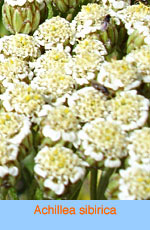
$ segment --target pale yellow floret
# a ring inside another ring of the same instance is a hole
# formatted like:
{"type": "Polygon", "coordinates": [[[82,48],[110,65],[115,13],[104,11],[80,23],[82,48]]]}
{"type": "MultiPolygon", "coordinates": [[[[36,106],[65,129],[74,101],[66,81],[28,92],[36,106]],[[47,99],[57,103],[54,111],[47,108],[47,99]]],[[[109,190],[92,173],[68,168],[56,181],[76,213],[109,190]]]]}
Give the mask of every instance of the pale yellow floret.
{"type": "Polygon", "coordinates": [[[20,80],[21,81],[26,79],[31,80],[33,76],[33,74],[27,62],[21,59],[22,58],[15,57],[11,57],[4,60],[5,61],[0,62],[0,77],[2,80],[3,81],[10,82],[12,83],[18,81],[16,80],[20,80]]]}
{"type": "Polygon", "coordinates": [[[81,10],[74,19],[71,24],[73,29],[75,32],[75,37],[78,38],[85,38],[86,35],[94,32],[100,30],[103,21],[105,17],[108,13],[108,9],[105,8],[95,3],[89,3],[87,6],[83,5],[81,10]]]}
{"type": "Polygon", "coordinates": [[[107,167],[116,167],[120,166],[121,162],[120,161],[121,158],[127,156],[127,144],[128,146],[127,134],[123,131],[118,123],[114,122],[110,122],[106,120],[102,119],[97,119],[89,123],[87,123],[83,128],[79,135],[82,141],[82,145],[84,150],[84,154],[88,156],[89,156],[96,161],[100,161],[104,160],[104,165],[107,167]]]}
{"type": "Polygon", "coordinates": [[[135,88],[139,86],[141,82],[141,77],[138,72],[136,66],[135,66],[132,64],[131,64],[124,59],[122,60],[112,60],[111,62],[107,62],[103,64],[98,75],[98,82],[99,82],[106,87],[116,90],[120,89],[124,90],[135,88]]]}
{"type": "Polygon", "coordinates": [[[133,51],[129,54],[126,57],[126,58],[129,63],[133,63],[136,67],[138,72],[141,77],[141,79],[145,82],[150,82],[150,64],[149,66],[150,60],[150,46],[148,45],[144,45],[146,46],[143,46],[139,49],[133,51]]]}
{"type": "Polygon", "coordinates": [[[40,74],[40,76],[34,78],[32,82],[31,83],[32,86],[43,95],[51,99],[52,102],[56,102],[57,100],[57,99],[61,98],[66,95],[71,93],[74,89],[75,84],[75,80],[73,79],[71,75],[68,75],[60,71],[61,72],[53,71],[48,71],[48,72],[40,74]]]}
{"type": "Polygon", "coordinates": [[[57,45],[61,45],[65,47],[69,43],[72,38],[73,34],[71,30],[70,23],[63,18],[62,18],[59,16],[48,19],[42,24],[39,27],[35,32],[33,36],[34,36],[38,43],[43,46],[47,49],[51,49],[53,47],[57,47],[57,45]]]}
{"type": "Polygon", "coordinates": [[[37,58],[41,55],[40,47],[36,41],[33,36],[31,36],[23,34],[18,34],[14,35],[6,36],[0,39],[0,52],[2,55],[3,53],[5,57],[9,57],[12,56],[21,58],[25,60],[30,60],[32,61],[37,58]]]}
{"type": "Polygon", "coordinates": [[[56,106],[58,107],[51,108],[51,109],[41,123],[41,128],[45,127],[43,126],[48,126],[52,129],[56,131],[72,132],[70,131],[76,132],[78,130],[79,126],[79,122],[72,110],[68,107],[64,106],[56,106]]]}
{"type": "Polygon", "coordinates": [[[5,136],[5,137],[9,139],[13,137],[19,133],[24,125],[24,117],[12,112],[1,112],[0,115],[0,133],[5,136]]]}
{"type": "MultiPolygon", "coordinates": [[[[18,145],[14,145],[9,142],[6,138],[7,137],[4,137],[0,132],[0,166],[5,166],[10,163],[16,160],[17,158],[18,150],[19,150],[17,146],[18,145]]],[[[1,178],[1,174],[0,176],[1,178]]]]}
{"type": "Polygon", "coordinates": [[[135,165],[131,167],[130,167],[125,170],[121,170],[120,175],[121,173],[121,178],[119,182],[120,186],[119,188],[120,188],[119,198],[122,200],[145,200],[150,198],[150,171],[149,166],[145,167],[147,166],[141,165],[143,166],[135,165]]]}
{"type": "Polygon", "coordinates": [[[101,117],[105,117],[107,116],[106,101],[106,96],[104,96],[104,94],[98,91],[91,87],[86,87],[82,89],[77,91],[71,96],[70,96],[68,101],[69,105],[72,110],[80,120],[80,121],[85,122],[90,121],[97,118],[101,117]]]}
{"type": "Polygon", "coordinates": [[[16,83],[18,84],[14,84],[13,87],[7,89],[5,93],[2,95],[1,96],[3,103],[3,105],[7,112],[8,111],[14,111],[20,114],[23,114],[27,116],[33,118],[35,115],[36,117],[39,111],[40,111],[43,104],[45,104],[45,102],[41,94],[40,94],[30,86],[26,84],[22,83],[16,83]]]}
{"type": "Polygon", "coordinates": [[[72,57],[66,52],[64,50],[53,49],[49,51],[48,51],[39,58],[38,58],[36,62],[32,64],[34,69],[34,71],[37,77],[38,76],[42,74],[40,73],[44,73],[44,74],[48,72],[52,72],[52,71],[57,73],[58,72],[65,74],[65,73],[70,75],[72,73],[71,68],[72,70],[72,57]],[[69,70],[69,74],[68,72],[69,70]]]}
{"type": "Polygon", "coordinates": [[[139,130],[135,130],[135,131],[131,133],[130,138],[129,152],[131,160],[131,165],[132,163],[132,162],[136,162],[144,164],[150,164],[150,128],[146,127],[143,127],[143,128],[139,130]]]}
{"type": "MultiPolygon", "coordinates": [[[[37,180],[40,177],[43,182],[43,184],[45,188],[53,191],[58,195],[59,195],[63,194],[65,190],[65,186],[66,186],[70,183],[68,182],[74,183],[83,178],[83,177],[85,173],[85,166],[87,166],[87,164],[83,161],[75,154],[74,154],[72,150],[61,146],[58,146],[54,147],[50,147],[52,148],[45,147],[39,151],[36,157],[35,158],[35,165],[34,169],[37,180]]],[[[46,198],[47,197],[47,193],[45,193],[46,198]]]]}
{"type": "Polygon", "coordinates": [[[132,90],[133,91],[129,91],[118,93],[118,95],[109,102],[109,116],[112,120],[116,120],[117,121],[121,124],[123,129],[127,130],[131,130],[142,126],[144,125],[148,117],[149,103],[148,99],[140,95],[137,95],[136,91],[132,90]]]}

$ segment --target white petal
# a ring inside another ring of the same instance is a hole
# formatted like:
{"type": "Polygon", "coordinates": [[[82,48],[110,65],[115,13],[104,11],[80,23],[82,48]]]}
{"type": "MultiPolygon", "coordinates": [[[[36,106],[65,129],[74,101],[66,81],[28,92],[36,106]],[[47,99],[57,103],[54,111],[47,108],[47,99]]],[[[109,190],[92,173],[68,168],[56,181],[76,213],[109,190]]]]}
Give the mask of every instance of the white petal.
{"type": "Polygon", "coordinates": [[[71,184],[72,183],[74,183],[80,179],[82,179],[84,177],[85,173],[85,169],[80,167],[75,167],[74,169],[76,172],[73,177],[70,177],[71,184]]]}
{"type": "Polygon", "coordinates": [[[8,174],[8,167],[4,166],[0,166],[0,178],[2,178],[6,175],[8,174]]]}
{"type": "Polygon", "coordinates": [[[51,139],[52,141],[56,141],[60,139],[61,135],[60,131],[56,131],[52,129],[48,126],[48,125],[44,127],[42,131],[43,135],[46,137],[52,138],[51,139]]]}
{"type": "Polygon", "coordinates": [[[19,171],[17,167],[13,167],[9,168],[9,174],[15,177],[16,176],[18,175],[19,171]]]}
{"type": "Polygon", "coordinates": [[[44,186],[50,189],[56,193],[58,195],[60,195],[64,192],[65,188],[64,184],[57,184],[50,180],[51,179],[46,179],[44,183],[44,186]]]}
{"type": "Polygon", "coordinates": [[[34,168],[34,171],[40,176],[44,178],[46,177],[47,173],[41,169],[39,165],[37,163],[34,168]]]}
{"type": "Polygon", "coordinates": [[[118,167],[121,165],[121,161],[118,159],[114,160],[108,159],[107,158],[104,162],[105,167],[111,168],[118,167]]]}

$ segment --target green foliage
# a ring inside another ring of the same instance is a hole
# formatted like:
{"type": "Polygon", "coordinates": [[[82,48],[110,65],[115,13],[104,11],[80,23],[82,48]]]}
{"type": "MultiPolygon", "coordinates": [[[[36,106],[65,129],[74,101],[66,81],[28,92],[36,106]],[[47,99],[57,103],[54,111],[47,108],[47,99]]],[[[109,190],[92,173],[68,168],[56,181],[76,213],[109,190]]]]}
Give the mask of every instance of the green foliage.
{"type": "Polygon", "coordinates": [[[2,8],[4,1],[2,0],[0,2],[0,37],[2,37],[6,35],[9,35],[10,33],[5,27],[3,24],[2,17],[2,8]]]}

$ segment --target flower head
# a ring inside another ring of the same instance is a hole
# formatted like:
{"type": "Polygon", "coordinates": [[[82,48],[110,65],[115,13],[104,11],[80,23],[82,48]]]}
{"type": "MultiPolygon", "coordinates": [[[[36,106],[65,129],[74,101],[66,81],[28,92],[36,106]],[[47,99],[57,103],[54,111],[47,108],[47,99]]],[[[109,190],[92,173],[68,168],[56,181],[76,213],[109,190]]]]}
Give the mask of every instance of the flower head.
{"type": "Polygon", "coordinates": [[[134,50],[125,57],[128,62],[129,63],[134,64],[136,67],[138,72],[141,77],[142,80],[147,83],[150,83],[150,64],[149,66],[150,60],[150,46],[148,45],[146,45],[136,50],[134,50]]]}
{"type": "Polygon", "coordinates": [[[145,5],[141,3],[137,5],[135,5],[129,6],[118,13],[118,16],[123,22],[124,23],[127,30],[128,34],[131,34],[136,30],[145,37],[145,41],[147,44],[149,37],[149,27],[150,15],[149,17],[150,11],[150,7],[145,5]]]}
{"type": "Polygon", "coordinates": [[[116,122],[110,122],[106,120],[102,119],[97,119],[93,121],[84,125],[82,129],[79,133],[79,137],[81,140],[82,145],[81,145],[84,151],[84,156],[92,158],[95,162],[105,161],[104,162],[105,167],[118,167],[122,164],[121,163],[120,159],[126,156],[127,156],[127,145],[128,143],[127,138],[127,134],[121,129],[120,125],[116,122]]]}
{"type": "Polygon", "coordinates": [[[135,162],[143,164],[149,164],[150,166],[150,128],[148,127],[143,127],[143,128],[138,130],[134,130],[131,134],[129,139],[130,141],[130,145],[128,146],[130,158],[130,161],[129,161],[131,165],[135,162]]]}
{"type": "Polygon", "coordinates": [[[20,114],[22,114],[34,120],[34,118],[38,116],[38,114],[41,109],[43,104],[45,104],[45,102],[41,94],[37,93],[32,87],[24,83],[18,83],[14,84],[6,90],[6,92],[0,96],[2,100],[3,106],[4,107],[6,111],[14,111],[20,114]]]}
{"type": "Polygon", "coordinates": [[[76,81],[79,85],[87,84],[90,80],[94,79],[101,66],[101,63],[104,62],[104,55],[108,54],[107,53],[105,48],[102,42],[94,39],[87,38],[82,41],[79,41],[79,42],[73,51],[74,53],[75,51],[76,55],[74,55],[73,60],[74,64],[73,65],[73,76],[76,81]]]}
{"type": "Polygon", "coordinates": [[[88,36],[88,37],[80,41],[80,39],[78,43],[73,50],[73,53],[74,51],[76,55],[79,55],[85,52],[85,51],[89,53],[90,54],[94,54],[92,53],[99,55],[100,57],[106,55],[107,53],[106,49],[105,48],[105,47],[102,42],[98,40],[93,38],[92,36],[88,36]]]}
{"type": "Polygon", "coordinates": [[[130,167],[125,170],[120,170],[120,173],[121,177],[119,181],[120,187],[119,185],[120,192],[118,195],[119,199],[122,200],[143,200],[150,199],[150,170],[149,166],[141,165],[135,165],[131,167],[130,167]]]}
{"type": "Polygon", "coordinates": [[[53,50],[48,51],[44,54],[39,57],[35,62],[31,63],[30,64],[31,68],[34,68],[34,71],[36,76],[41,76],[44,72],[44,74],[50,71],[56,72],[60,72],[63,74],[67,74],[71,75],[72,73],[72,58],[70,54],[62,49],[60,50],[56,48],[51,49],[53,50]]]}
{"type": "MultiPolygon", "coordinates": [[[[54,193],[58,195],[62,195],[65,191],[65,187],[70,183],[72,184],[77,182],[77,181],[82,179],[86,172],[85,168],[87,165],[87,163],[83,161],[75,154],[74,154],[72,150],[61,146],[52,147],[50,148],[46,146],[40,150],[35,158],[35,165],[34,169],[36,177],[39,181],[39,177],[43,182],[44,189],[48,189],[54,191],[54,193]]],[[[47,195],[45,191],[45,197],[48,197],[48,193],[47,195]]]]}
{"type": "Polygon", "coordinates": [[[18,146],[11,143],[2,135],[0,133],[0,178],[2,178],[6,176],[6,175],[10,175],[14,176],[14,177],[18,175],[18,168],[15,166],[14,161],[16,160],[18,153],[18,146]]]}
{"type": "Polygon", "coordinates": [[[104,61],[104,57],[99,56],[101,55],[96,55],[95,53],[91,54],[85,51],[85,52],[79,55],[74,56],[73,61],[74,61],[73,70],[73,78],[76,80],[77,84],[81,85],[88,84],[91,80],[95,78],[97,72],[99,71],[101,62],[104,61]]]}
{"type": "Polygon", "coordinates": [[[40,45],[45,47],[45,49],[50,49],[54,47],[60,46],[64,47],[70,43],[73,35],[69,22],[63,18],[62,18],[59,16],[58,16],[50,19],[48,19],[42,24],[39,27],[35,32],[33,36],[34,36],[37,41],[40,45]]]}
{"type": "Polygon", "coordinates": [[[124,59],[122,60],[113,60],[110,62],[106,62],[101,66],[100,71],[98,75],[98,82],[105,86],[106,87],[110,88],[116,91],[116,90],[121,89],[125,90],[129,90],[133,88],[135,88],[139,86],[141,82],[141,79],[138,73],[137,72],[137,68],[133,65],[128,62],[124,59]]]}
{"type": "Polygon", "coordinates": [[[100,4],[102,1],[102,5],[106,7],[108,7],[113,10],[117,11],[125,8],[130,5],[130,0],[123,0],[125,1],[121,0],[102,0],[101,2],[100,0],[100,4]]]}
{"type": "Polygon", "coordinates": [[[81,10],[74,19],[71,24],[74,31],[76,31],[75,37],[78,38],[85,38],[86,35],[92,33],[101,29],[102,23],[104,19],[104,18],[108,13],[108,9],[105,8],[95,3],[90,4],[90,2],[87,6],[83,5],[81,10]]]}
{"type": "Polygon", "coordinates": [[[54,71],[49,71],[45,73],[41,73],[41,75],[34,78],[31,83],[31,86],[38,91],[48,100],[53,104],[61,104],[65,102],[67,97],[71,94],[74,89],[75,83],[75,81],[71,75],[68,75],[64,73],[60,70],[60,72],[54,71]]]}
{"type": "Polygon", "coordinates": [[[146,19],[150,18],[148,16],[150,12],[150,10],[149,6],[144,5],[144,4],[141,3],[137,5],[132,5],[126,6],[128,7],[123,10],[119,12],[119,15],[122,15],[126,21],[127,22],[135,22],[140,20],[144,20],[144,18],[146,19]]]}
{"type": "Polygon", "coordinates": [[[19,81],[25,80],[28,81],[32,79],[33,77],[33,73],[30,68],[27,62],[17,57],[10,57],[6,59],[3,60],[5,61],[0,62],[0,82],[1,80],[3,84],[7,89],[7,83],[13,83],[19,81]]]}
{"type": "Polygon", "coordinates": [[[44,137],[48,137],[54,142],[59,140],[62,139],[62,140],[71,142],[75,145],[76,145],[78,140],[77,137],[77,133],[80,127],[78,119],[76,117],[71,109],[65,106],[61,106],[63,105],[55,107],[47,106],[43,106],[43,110],[41,110],[41,114],[44,114],[43,118],[40,124],[40,129],[44,137]]]}
{"type": "Polygon", "coordinates": [[[149,105],[149,100],[144,97],[140,95],[137,95],[137,91],[133,90],[131,91],[126,91],[118,93],[116,97],[110,100],[108,107],[109,113],[109,119],[118,121],[124,130],[131,130],[135,129],[144,125],[148,117],[149,105]]]}
{"type": "Polygon", "coordinates": [[[10,142],[14,144],[20,144],[23,140],[30,132],[30,128],[31,124],[27,117],[25,117],[16,113],[12,112],[0,112],[0,135],[1,135],[6,138],[10,142]]]}
{"type": "Polygon", "coordinates": [[[98,91],[92,87],[85,87],[85,88],[78,90],[74,93],[68,98],[68,102],[69,106],[77,117],[79,118],[81,122],[88,122],[92,120],[97,118],[104,117],[104,119],[107,115],[106,106],[106,100],[107,100],[106,96],[102,93],[98,91]]]}
{"type": "Polygon", "coordinates": [[[14,35],[6,36],[0,39],[0,53],[7,57],[13,56],[21,58],[28,61],[29,60],[33,60],[39,57],[41,54],[40,48],[38,44],[35,40],[34,37],[24,34],[18,34],[14,35]]]}

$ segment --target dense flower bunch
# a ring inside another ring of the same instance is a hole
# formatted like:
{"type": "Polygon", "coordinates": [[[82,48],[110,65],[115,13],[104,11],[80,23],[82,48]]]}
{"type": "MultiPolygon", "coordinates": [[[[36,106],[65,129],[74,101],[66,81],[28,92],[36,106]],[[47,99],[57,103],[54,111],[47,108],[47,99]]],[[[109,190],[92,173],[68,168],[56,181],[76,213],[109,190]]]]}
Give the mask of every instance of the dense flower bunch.
{"type": "Polygon", "coordinates": [[[150,66],[150,7],[141,3],[131,5],[130,1],[112,0],[89,1],[89,3],[79,0],[66,2],[62,0],[5,0],[1,6],[2,17],[0,23],[0,28],[6,36],[0,38],[0,199],[77,199],[84,182],[90,173],[91,199],[102,199],[141,200],[150,199],[150,66]]]}

